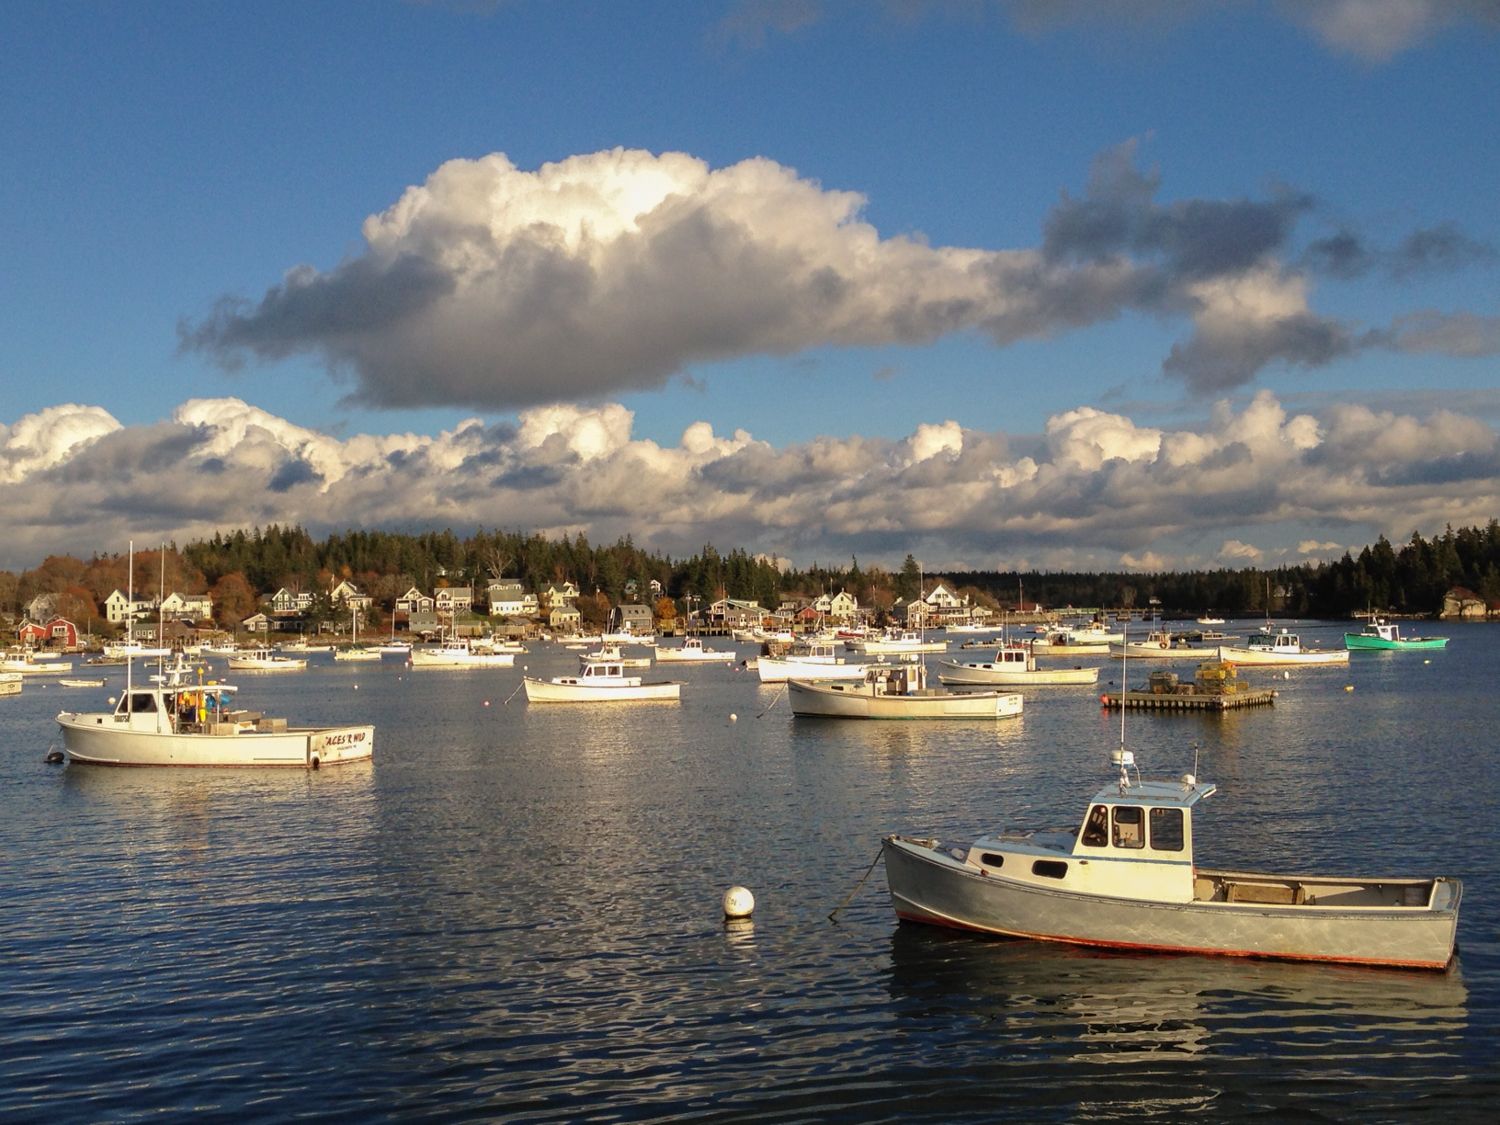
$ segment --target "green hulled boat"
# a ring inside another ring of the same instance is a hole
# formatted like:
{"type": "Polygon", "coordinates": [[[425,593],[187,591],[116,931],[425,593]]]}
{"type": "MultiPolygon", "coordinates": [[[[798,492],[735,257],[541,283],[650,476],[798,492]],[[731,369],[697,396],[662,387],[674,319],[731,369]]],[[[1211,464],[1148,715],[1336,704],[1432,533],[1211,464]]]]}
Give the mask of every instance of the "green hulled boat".
{"type": "Polygon", "coordinates": [[[1366,650],[1428,650],[1445,648],[1448,643],[1448,637],[1401,637],[1399,625],[1373,618],[1361,633],[1344,633],[1345,647],[1351,651],[1366,650]]]}

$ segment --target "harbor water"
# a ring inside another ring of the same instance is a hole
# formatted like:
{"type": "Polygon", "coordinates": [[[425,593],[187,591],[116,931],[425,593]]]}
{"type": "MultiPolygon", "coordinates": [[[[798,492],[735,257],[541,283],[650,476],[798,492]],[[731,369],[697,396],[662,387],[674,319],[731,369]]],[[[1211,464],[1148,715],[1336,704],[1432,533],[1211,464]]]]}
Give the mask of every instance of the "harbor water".
{"type": "MultiPolygon", "coordinates": [[[[1456,876],[1465,882],[1457,959],[1445,973],[1102,952],[962,934],[895,922],[877,856],[882,836],[895,830],[963,842],[980,831],[1076,824],[1121,738],[1121,714],[1100,709],[1099,693],[1120,686],[1119,662],[1105,661],[1098,686],[1030,688],[1019,720],[895,723],[794,719],[782,690],[737,665],[658,665],[647,676],[685,680],[680,704],[528,706],[520,676],[572,671],[576,654],[538,645],[511,669],[413,669],[391,656],[379,665],[314,662],[305,673],[238,675],[241,704],[302,723],[374,722],[375,760],[320,772],[95,768],[47,763],[59,709],[96,709],[124,683],[115,669],[104,688],[67,688],[34,679],[0,703],[0,951],[0,1119],[41,1121],[234,1120],[796,1121],[1164,1119],[1461,1120],[1487,1113],[1500,1091],[1500,767],[1496,767],[1500,626],[1451,624],[1446,651],[1354,654],[1348,667],[1243,670],[1245,680],[1278,691],[1274,705],[1219,714],[1129,712],[1123,734],[1147,777],[1193,772],[1220,787],[1197,818],[1198,862],[1272,871],[1456,876]],[[753,919],[725,924],[720,900],[736,884],[755,894],[753,919]]],[[[1342,625],[1303,625],[1303,639],[1337,647],[1342,625]]],[[[1131,687],[1151,669],[1131,662],[1131,687]]]]}

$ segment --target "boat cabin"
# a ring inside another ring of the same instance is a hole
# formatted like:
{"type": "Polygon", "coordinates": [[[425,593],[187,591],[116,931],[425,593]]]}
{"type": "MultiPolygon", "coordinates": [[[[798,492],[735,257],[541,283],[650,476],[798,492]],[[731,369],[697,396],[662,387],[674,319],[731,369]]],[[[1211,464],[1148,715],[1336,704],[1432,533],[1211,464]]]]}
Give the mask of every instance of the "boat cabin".
{"type": "Polygon", "coordinates": [[[1250,635],[1247,639],[1246,648],[1252,651],[1268,653],[1298,653],[1302,652],[1299,636],[1283,629],[1277,633],[1258,633],[1250,635]]]}
{"type": "Polygon", "coordinates": [[[1217,791],[1214,784],[1201,784],[1187,774],[1181,782],[1144,781],[1122,782],[1098,790],[1077,832],[1040,832],[987,837],[973,842],[966,858],[970,864],[1017,881],[1071,892],[1165,902],[1191,902],[1195,896],[1192,813],[1195,803],[1217,791]]]}

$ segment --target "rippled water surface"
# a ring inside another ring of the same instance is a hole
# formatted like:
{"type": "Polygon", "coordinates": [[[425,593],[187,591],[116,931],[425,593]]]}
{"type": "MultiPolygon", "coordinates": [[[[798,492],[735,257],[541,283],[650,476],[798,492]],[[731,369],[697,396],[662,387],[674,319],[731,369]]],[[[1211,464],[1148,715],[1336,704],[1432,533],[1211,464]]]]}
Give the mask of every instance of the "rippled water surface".
{"type": "MultiPolygon", "coordinates": [[[[1197,821],[1199,860],[1274,870],[1457,875],[1466,882],[1457,961],[1442,975],[1167,956],[1127,956],[972,937],[894,922],[877,854],[882,834],[902,830],[960,840],[998,827],[1076,823],[1121,733],[1092,688],[1031,689],[1019,721],[867,723],[793,720],[782,694],[737,668],[665,666],[687,683],[680,706],[529,707],[516,691],[522,671],[334,665],[240,681],[246,705],[304,722],[375,721],[375,761],[316,773],[107,769],[45,764],[58,709],[93,705],[109,692],[28,683],[20,697],[0,698],[0,936],[0,1118],[50,1120],[354,1118],[358,1119],[1063,1120],[1190,1116],[1364,1120],[1479,1116],[1500,1091],[1496,736],[1500,627],[1450,624],[1444,652],[1355,655],[1349,668],[1276,671],[1277,704],[1221,717],[1131,714],[1125,732],[1147,775],[1196,771],[1221,787],[1197,821]],[[719,898],[734,883],[755,891],[754,923],[725,927],[719,898]]],[[[571,668],[572,654],[543,646],[521,660],[545,675],[571,668]]],[[[1317,625],[1302,632],[1332,645],[1341,629],[1317,625]]]]}

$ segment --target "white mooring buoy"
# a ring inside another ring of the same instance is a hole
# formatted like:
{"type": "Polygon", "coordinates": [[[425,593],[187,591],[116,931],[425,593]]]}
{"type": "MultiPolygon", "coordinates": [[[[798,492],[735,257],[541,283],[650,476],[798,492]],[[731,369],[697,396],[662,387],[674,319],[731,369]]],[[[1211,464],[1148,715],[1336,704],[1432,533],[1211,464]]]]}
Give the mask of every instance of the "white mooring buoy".
{"type": "Polygon", "coordinates": [[[733,886],[726,891],[723,897],[722,903],[725,919],[735,919],[748,918],[753,912],[755,903],[753,895],[750,890],[742,886],[733,886]]]}

